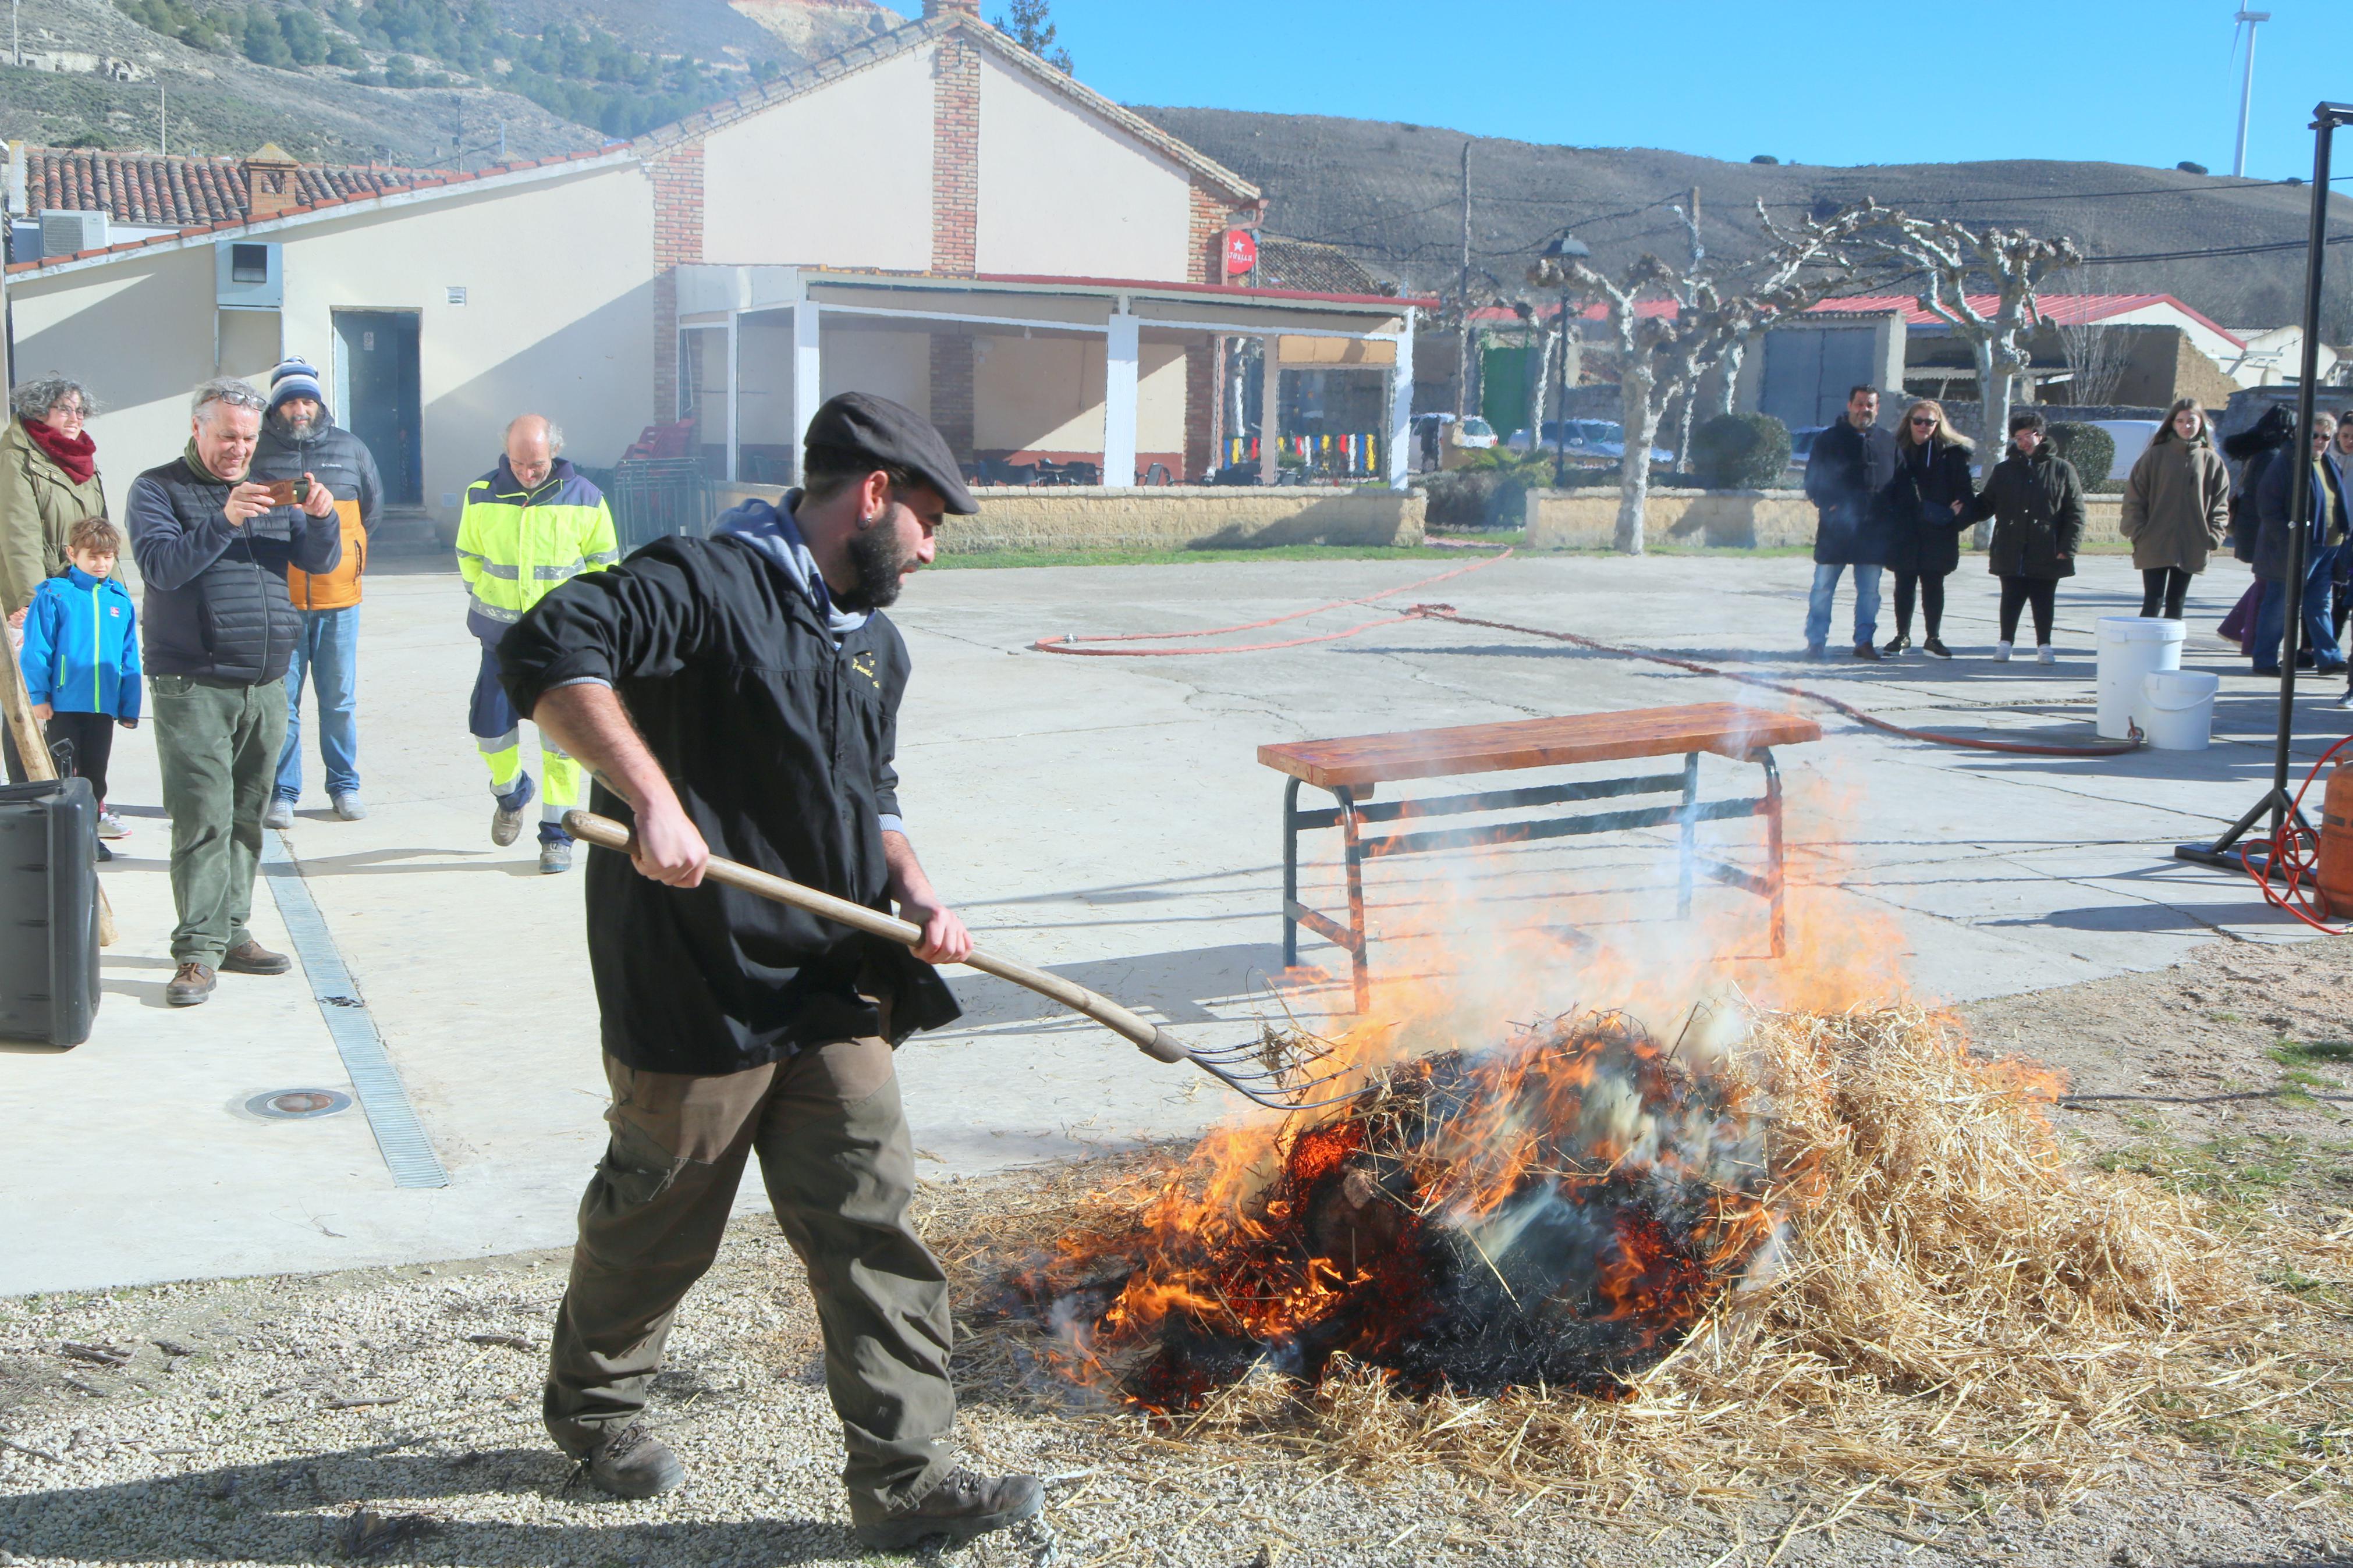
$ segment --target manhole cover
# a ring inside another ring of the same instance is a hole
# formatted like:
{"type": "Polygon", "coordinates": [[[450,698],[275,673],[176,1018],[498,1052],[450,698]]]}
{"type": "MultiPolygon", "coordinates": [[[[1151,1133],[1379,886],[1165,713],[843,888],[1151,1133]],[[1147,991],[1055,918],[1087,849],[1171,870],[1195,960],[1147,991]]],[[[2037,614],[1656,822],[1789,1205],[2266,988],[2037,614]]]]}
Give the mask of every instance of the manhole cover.
{"type": "Polygon", "coordinates": [[[255,1095],[245,1102],[245,1109],[250,1113],[268,1119],[311,1119],[336,1114],[349,1109],[353,1103],[351,1095],[339,1091],[318,1089],[292,1089],[255,1095]]]}

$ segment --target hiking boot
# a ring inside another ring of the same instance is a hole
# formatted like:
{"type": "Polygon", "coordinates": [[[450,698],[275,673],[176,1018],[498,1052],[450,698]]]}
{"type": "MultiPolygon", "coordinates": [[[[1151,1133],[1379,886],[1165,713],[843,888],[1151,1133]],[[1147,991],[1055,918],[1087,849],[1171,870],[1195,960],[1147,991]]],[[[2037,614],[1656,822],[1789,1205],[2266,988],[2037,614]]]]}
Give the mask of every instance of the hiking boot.
{"type": "Polygon", "coordinates": [[[1819,644],[1809,644],[1804,656],[1807,659],[1819,661],[1827,658],[1826,645],[1819,644]]]}
{"type": "Polygon", "coordinates": [[[294,825],[293,803],[282,797],[273,797],[262,815],[261,826],[272,829],[289,829],[294,825]]]}
{"type": "Polygon", "coordinates": [[[573,843],[567,838],[542,840],[539,849],[539,869],[543,874],[559,874],[570,870],[573,864],[573,843]]]}
{"type": "Polygon", "coordinates": [[[1883,656],[1879,649],[1872,645],[1866,643],[1856,646],[1852,656],[1859,659],[1876,661],[1881,659],[1883,656]]]}
{"type": "Polygon", "coordinates": [[[224,953],[219,966],[223,971],[255,975],[278,975],[287,973],[292,966],[289,956],[264,949],[250,938],[224,953]]]}
{"type": "Polygon", "coordinates": [[[1946,659],[1953,658],[1951,651],[1939,638],[1932,637],[1923,641],[1922,651],[1930,656],[1946,659]]]}
{"type": "Polygon", "coordinates": [[[1911,645],[1911,640],[1907,633],[1900,633],[1881,649],[1883,656],[1892,657],[1898,655],[1906,650],[1911,645]]]}
{"type": "Polygon", "coordinates": [[[165,1001],[171,1006],[188,1006],[205,1003],[216,986],[216,976],[214,969],[199,963],[188,962],[179,965],[173,980],[165,986],[165,1001]]]}
{"type": "Polygon", "coordinates": [[[604,1491],[622,1498],[645,1499],[673,1491],[684,1484],[687,1471],[672,1449],[651,1435],[642,1423],[635,1423],[604,1438],[579,1458],[580,1472],[604,1491]]]}
{"type": "Polygon", "coordinates": [[[98,814],[96,834],[100,839],[119,840],[129,837],[129,830],[115,813],[102,805],[98,814]]]}
{"type": "Polygon", "coordinates": [[[945,1535],[954,1544],[1038,1517],[1042,1512],[1043,1485],[1037,1478],[1026,1475],[984,1477],[959,1466],[916,1502],[871,1521],[854,1521],[854,1534],[860,1545],[874,1550],[910,1550],[928,1536],[945,1535]]]}
{"type": "Polygon", "coordinates": [[[534,797],[535,787],[530,774],[521,776],[513,792],[508,795],[497,796],[491,829],[491,837],[494,844],[502,847],[512,845],[518,838],[523,820],[523,813],[534,797]]]}
{"type": "Polygon", "coordinates": [[[368,814],[366,805],[356,791],[348,791],[332,795],[332,805],[337,818],[345,821],[356,821],[365,818],[368,814]]]}

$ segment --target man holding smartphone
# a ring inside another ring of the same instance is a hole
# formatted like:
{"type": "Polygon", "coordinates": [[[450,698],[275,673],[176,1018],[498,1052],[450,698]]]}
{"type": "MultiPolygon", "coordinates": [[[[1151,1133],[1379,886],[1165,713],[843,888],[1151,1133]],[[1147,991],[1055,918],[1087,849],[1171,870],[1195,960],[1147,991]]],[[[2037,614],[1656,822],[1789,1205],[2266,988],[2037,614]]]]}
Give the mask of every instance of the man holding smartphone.
{"type": "Polygon", "coordinates": [[[206,382],[193,395],[191,440],[181,458],[139,475],[128,492],[125,515],[132,554],[144,581],[142,659],[151,688],[164,807],[173,824],[170,875],[177,919],[171,947],[177,968],[164,995],[172,1006],[196,1005],[210,997],[219,971],[263,975],[286,973],[291,962],[252,941],[248,926],[263,826],[287,723],[283,681],[301,625],[287,587],[287,571],[328,574],[342,558],[341,531],[332,493],[307,475],[274,487],[248,476],[266,400],[249,383],[227,377],[206,382]],[[296,489],[306,489],[290,521],[279,530],[251,526],[278,504],[281,488],[290,502],[296,489]]]}

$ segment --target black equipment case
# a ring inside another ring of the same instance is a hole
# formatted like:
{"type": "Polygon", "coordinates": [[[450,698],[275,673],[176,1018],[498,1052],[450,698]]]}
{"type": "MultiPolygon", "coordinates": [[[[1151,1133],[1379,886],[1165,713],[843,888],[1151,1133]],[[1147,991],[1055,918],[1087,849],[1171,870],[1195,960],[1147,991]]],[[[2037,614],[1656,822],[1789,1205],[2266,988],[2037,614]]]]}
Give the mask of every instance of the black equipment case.
{"type": "Polygon", "coordinates": [[[95,859],[98,804],[86,779],[77,778],[0,787],[0,1037],[70,1047],[89,1038],[99,1000],[99,894],[95,859]]]}

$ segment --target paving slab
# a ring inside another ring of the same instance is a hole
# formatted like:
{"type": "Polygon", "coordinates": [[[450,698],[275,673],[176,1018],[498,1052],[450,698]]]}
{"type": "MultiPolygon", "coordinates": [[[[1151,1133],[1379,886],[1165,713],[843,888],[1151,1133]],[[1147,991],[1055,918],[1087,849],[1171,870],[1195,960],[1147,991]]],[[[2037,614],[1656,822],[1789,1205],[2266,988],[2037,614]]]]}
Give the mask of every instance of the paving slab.
{"type": "MultiPolygon", "coordinates": [[[[905,806],[927,868],[987,943],[1059,970],[1212,1045],[1345,1008],[1345,984],[1304,983],[1278,996],[1281,779],[1254,760],[1262,742],[1702,700],[1804,706],[1728,680],[1440,619],[1378,625],[1349,639],[1213,658],[1083,658],[1034,652],[1037,637],[1234,626],[1399,589],[1232,639],[1279,640],[1343,630],[1436,597],[1473,616],[1574,631],[1823,689],[1902,724],[2068,742],[2090,739],[2094,618],[2137,610],[2138,579],[2121,557],[2094,557],[2062,592],[2057,667],[1990,661],[1995,584],[1968,563],[1953,581],[1945,632],[1959,660],[1799,660],[1805,560],[1519,556],[1417,588],[1452,562],[1361,561],[934,572],[895,609],[917,667],[901,725],[905,806]]],[[[487,779],[463,724],[478,651],[463,631],[459,582],[437,563],[396,562],[371,575],[362,632],[362,768],[371,816],[343,824],[313,792],[283,841],[448,1176],[446,1188],[396,1188],[360,1112],[268,1123],[238,1109],[265,1089],[352,1087],[304,977],[229,977],[205,1007],[164,1009],[171,914],[151,731],[117,746],[115,799],[135,830],[104,876],[122,925],[95,1036],[74,1052],[0,1054],[0,1105],[16,1157],[0,1199],[0,1294],[472,1256],[561,1244],[602,1139],[603,1092],[578,877],[540,877],[532,844],[490,845],[487,779]]],[[[1878,944],[1922,994],[1960,1001],[2169,964],[2204,941],[2291,941],[2304,933],[2242,881],[2172,861],[2172,844],[2215,835],[2267,785],[2276,694],[2210,634],[2245,582],[2227,563],[2196,584],[2186,665],[2225,674],[2212,750],[2099,760],[2016,757],[1924,746],[1825,713],[1822,742],[1786,749],[1791,867],[1813,921],[1878,944]]],[[[1510,999],[1576,1003],[1592,955],[1756,950],[1762,908],[1741,893],[1704,889],[1694,925],[1672,920],[1672,837],[1651,832],[1381,863],[1371,878],[1376,968],[1412,970],[1434,935],[1472,963],[1535,932],[1510,999]]],[[[1203,1127],[1233,1105],[1202,1075],[1153,1064],[1111,1035],[1000,981],[953,973],[965,1017],[904,1047],[901,1064],[923,1174],[958,1177],[1203,1127]]],[[[2353,726],[2332,685],[2300,706],[2295,750],[2305,765],[2353,726]]],[[[1335,858],[1311,837],[1307,901],[1337,906],[1335,858]]],[[[1754,823],[1712,825],[1710,846],[1754,860],[1754,823]]],[[[1751,792],[1757,771],[1707,760],[1707,790],[1751,792]]],[[[286,934],[265,879],[255,929],[272,946],[286,934]]],[[[1310,937],[1301,957],[1336,976],[1339,954],[1310,937]]]]}

